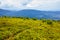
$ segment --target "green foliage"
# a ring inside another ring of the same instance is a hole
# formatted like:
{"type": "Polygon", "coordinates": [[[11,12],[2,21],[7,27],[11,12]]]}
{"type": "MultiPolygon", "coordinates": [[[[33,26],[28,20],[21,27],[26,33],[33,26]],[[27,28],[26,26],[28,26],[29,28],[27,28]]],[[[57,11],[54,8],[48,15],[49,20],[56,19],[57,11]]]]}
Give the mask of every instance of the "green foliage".
{"type": "Polygon", "coordinates": [[[53,21],[49,20],[45,21],[48,23],[46,24],[52,25],[53,23],[53,21]]]}
{"type": "Polygon", "coordinates": [[[37,18],[32,18],[33,20],[37,20],[37,18]]]}
{"type": "Polygon", "coordinates": [[[25,17],[11,17],[13,18],[7,17],[2,17],[4,18],[0,18],[0,40],[60,40],[60,22],[53,20],[49,20],[43,19],[45,20],[39,20],[35,18],[33,18],[33,21],[31,18],[25,17]]]}

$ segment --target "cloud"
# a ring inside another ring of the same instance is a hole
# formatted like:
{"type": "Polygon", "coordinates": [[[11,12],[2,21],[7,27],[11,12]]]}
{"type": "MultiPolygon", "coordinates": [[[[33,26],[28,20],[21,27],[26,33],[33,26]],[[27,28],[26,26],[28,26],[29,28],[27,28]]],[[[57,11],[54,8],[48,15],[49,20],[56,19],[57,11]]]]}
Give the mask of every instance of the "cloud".
{"type": "Polygon", "coordinates": [[[31,9],[44,10],[60,10],[60,0],[0,0],[0,8],[12,10],[16,10],[25,9],[31,9]]]}
{"type": "Polygon", "coordinates": [[[30,4],[26,5],[31,8],[33,7],[33,8],[41,10],[60,10],[60,1],[58,0],[44,0],[46,1],[42,0],[36,0],[32,1],[30,4]]]}
{"type": "Polygon", "coordinates": [[[17,9],[20,9],[26,7],[25,5],[26,5],[31,1],[29,0],[0,0],[1,4],[0,3],[0,8],[7,9],[15,9],[13,10],[17,9]]]}

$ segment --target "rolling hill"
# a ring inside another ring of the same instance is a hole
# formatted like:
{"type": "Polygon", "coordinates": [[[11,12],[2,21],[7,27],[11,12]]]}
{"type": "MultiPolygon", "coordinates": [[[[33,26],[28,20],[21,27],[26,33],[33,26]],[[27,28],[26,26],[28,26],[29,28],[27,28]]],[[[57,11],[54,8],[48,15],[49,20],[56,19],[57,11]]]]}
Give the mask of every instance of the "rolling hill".
{"type": "Polygon", "coordinates": [[[41,19],[39,18],[44,18],[51,19],[60,20],[60,11],[42,11],[36,10],[28,9],[17,11],[12,11],[0,9],[0,16],[14,16],[19,17],[20,16],[25,17],[36,18],[41,19]]]}

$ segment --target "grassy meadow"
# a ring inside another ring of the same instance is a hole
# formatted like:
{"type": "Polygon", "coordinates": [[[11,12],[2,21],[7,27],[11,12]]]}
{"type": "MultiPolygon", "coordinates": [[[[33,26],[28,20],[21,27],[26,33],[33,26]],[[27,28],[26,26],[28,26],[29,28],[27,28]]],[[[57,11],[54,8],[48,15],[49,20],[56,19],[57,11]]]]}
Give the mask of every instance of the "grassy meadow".
{"type": "Polygon", "coordinates": [[[46,20],[42,19],[40,20],[33,18],[21,18],[23,17],[18,18],[12,17],[13,18],[7,17],[0,17],[0,40],[60,40],[60,21],[52,20],[46,20]]]}

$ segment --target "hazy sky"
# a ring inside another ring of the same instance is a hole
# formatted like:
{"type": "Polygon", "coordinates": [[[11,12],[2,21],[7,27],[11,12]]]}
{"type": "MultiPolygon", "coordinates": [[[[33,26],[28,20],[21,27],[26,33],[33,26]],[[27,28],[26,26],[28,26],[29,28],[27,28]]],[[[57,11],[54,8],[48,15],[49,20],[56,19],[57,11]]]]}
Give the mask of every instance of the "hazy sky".
{"type": "Polygon", "coordinates": [[[0,9],[5,9],[12,10],[16,10],[29,9],[42,10],[44,10],[47,11],[45,10],[49,11],[47,10],[52,11],[60,11],[60,0],[0,0],[0,9]]]}

